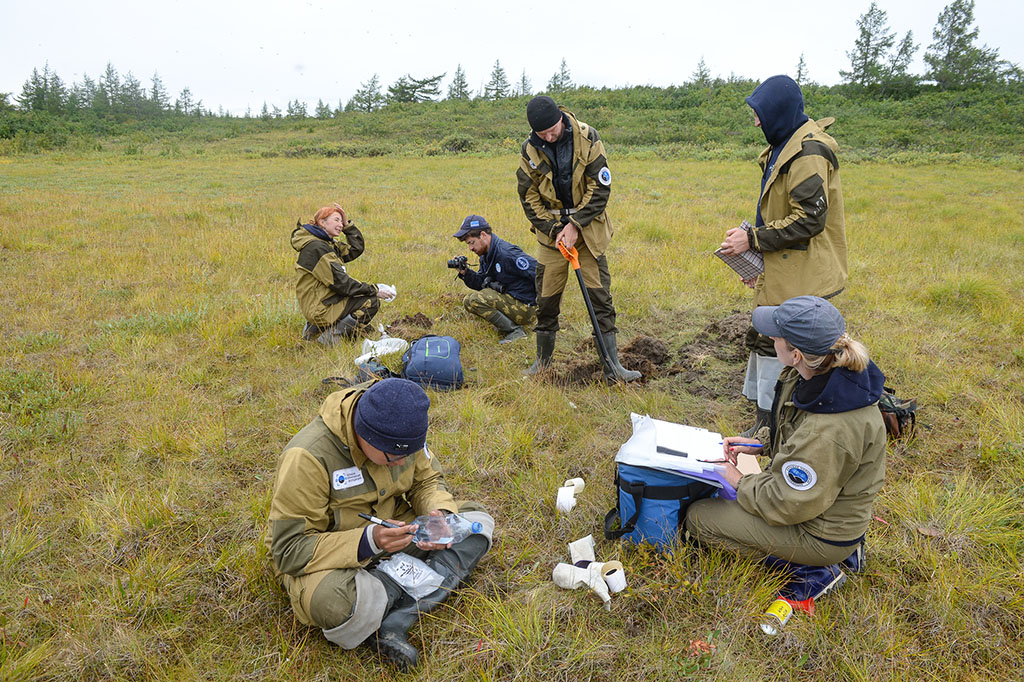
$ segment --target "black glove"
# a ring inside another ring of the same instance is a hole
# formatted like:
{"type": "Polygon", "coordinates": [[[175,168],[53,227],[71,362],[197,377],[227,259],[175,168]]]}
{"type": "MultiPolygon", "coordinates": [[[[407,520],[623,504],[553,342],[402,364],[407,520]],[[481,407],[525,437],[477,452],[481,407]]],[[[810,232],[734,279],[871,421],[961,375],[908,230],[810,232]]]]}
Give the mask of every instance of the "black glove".
{"type": "Polygon", "coordinates": [[[501,294],[505,294],[506,290],[505,285],[495,280],[490,280],[489,278],[485,280],[485,286],[490,288],[501,294]]]}

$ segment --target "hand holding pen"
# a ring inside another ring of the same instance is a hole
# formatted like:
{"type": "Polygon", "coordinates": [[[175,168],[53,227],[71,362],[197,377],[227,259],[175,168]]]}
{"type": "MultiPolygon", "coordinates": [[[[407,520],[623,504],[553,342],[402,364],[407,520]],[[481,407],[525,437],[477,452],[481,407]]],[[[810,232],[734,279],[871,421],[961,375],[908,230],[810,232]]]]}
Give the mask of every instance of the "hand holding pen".
{"type": "Polygon", "coordinates": [[[736,464],[736,454],[759,454],[759,450],[764,447],[758,440],[741,436],[731,436],[723,439],[723,455],[729,463],[736,464]]]}
{"type": "Polygon", "coordinates": [[[392,520],[383,520],[376,517],[362,513],[357,513],[360,517],[377,525],[373,530],[373,541],[379,549],[391,553],[400,551],[412,542],[412,534],[416,531],[417,525],[407,525],[403,522],[392,520]]]}

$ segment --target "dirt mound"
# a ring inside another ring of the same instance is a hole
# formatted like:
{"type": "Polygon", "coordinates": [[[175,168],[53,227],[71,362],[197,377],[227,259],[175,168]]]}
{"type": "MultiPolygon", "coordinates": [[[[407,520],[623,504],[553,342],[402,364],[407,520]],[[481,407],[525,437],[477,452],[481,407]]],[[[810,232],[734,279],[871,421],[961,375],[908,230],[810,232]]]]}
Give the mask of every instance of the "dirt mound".
{"type": "Polygon", "coordinates": [[[385,327],[389,335],[396,337],[409,339],[418,337],[422,335],[421,330],[431,328],[433,324],[432,320],[423,313],[419,312],[414,315],[407,315],[398,319],[385,327]]]}
{"type": "Polygon", "coordinates": [[[679,360],[684,367],[691,367],[702,362],[709,357],[713,357],[726,362],[745,360],[748,354],[743,342],[750,323],[749,313],[736,311],[721,320],[714,320],[709,323],[695,336],[694,340],[680,349],[679,360]]]}
{"type": "MultiPolygon", "coordinates": [[[[643,376],[639,381],[642,383],[662,373],[661,368],[671,360],[671,354],[667,345],[659,339],[641,334],[619,350],[619,361],[625,368],[642,372],[643,376]]],[[[603,370],[592,341],[584,340],[574,350],[574,358],[567,363],[562,364],[554,363],[547,376],[553,382],[565,385],[577,385],[604,381],[603,370]]]]}
{"type": "Polygon", "coordinates": [[[418,327],[428,329],[432,327],[433,323],[424,313],[419,312],[414,315],[407,315],[396,320],[391,326],[418,327]]]}
{"type": "Polygon", "coordinates": [[[619,351],[619,359],[621,364],[628,369],[639,371],[643,374],[645,379],[649,379],[661,373],[659,369],[670,362],[671,355],[667,345],[659,339],[642,335],[635,338],[619,351]]]}
{"type": "MultiPolygon", "coordinates": [[[[619,350],[619,361],[625,368],[642,372],[640,383],[665,377],[673,377],[673,384],[688,393],[710,399],[723,394],[731,395],[739,392],[747,352],[742,342],[749,326],[749,313],[735,311],[724,318],[707,323],[691,341],[674,350],[665,341],[650,335],[638,335],[619,350]]],[[[592,342],[589,338],[579,342],[568,361],[559,362],[557,358],[542,376],[547,380],[560,385],[571,386],[604,381],[603,370],[592,342]]]]}

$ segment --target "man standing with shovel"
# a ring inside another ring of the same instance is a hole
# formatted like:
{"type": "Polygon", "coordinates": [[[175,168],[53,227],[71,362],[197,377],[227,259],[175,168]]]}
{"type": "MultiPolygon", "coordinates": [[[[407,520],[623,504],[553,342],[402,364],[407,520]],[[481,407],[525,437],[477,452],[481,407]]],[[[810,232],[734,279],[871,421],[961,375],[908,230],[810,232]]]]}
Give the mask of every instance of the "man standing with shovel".
{"type": "Polygon", "coordinates": [[[549,365],[555,344],[561,298],[567,282],[570,260],[559,249],[560,243],[568,253],[577,252],[578,274],[594,327],[595,341],[606,379],[610,381],[633,381],[641,378],[641,373],[625,369],[618,361],[615,319],[616,315],[610,292],[611,279],[605,254],[613,233],[611,222],[605,211],[611,188],[611,174],[608,168],[603,144],[595,129],[577,120],[574,115],[546,96],[533,97],[527,107],[527,119],[533,131],[522,146],[520,164],[517,173],[519,195],[526,215],[539,242],[537,273],[537,358],[526,374],[534,374],[549,365]]]}

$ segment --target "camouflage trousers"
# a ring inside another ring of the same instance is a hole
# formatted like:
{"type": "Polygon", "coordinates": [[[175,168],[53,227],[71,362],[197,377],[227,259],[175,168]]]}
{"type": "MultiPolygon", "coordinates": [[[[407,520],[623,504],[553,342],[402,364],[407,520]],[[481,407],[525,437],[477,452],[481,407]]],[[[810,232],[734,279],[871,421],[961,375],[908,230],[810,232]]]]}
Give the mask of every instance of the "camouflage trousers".
{"type": "Polygon", "coordinates": [[[479,317],[486,319],[492,313],[496,311],[503,314],[519,326],[533,326],[536,322],[536,306],[529,305],[507,294],[503,294],[489,288],[485,288],[479,291],[473,291],[464,298],[463,303],[466,310],[479,317]]]}
{"type": "Polygon", "coordinates": [[[349,314],[360,324],[366,324],[376,315],[380,308],[380,299],[376,295],[365,297],[356,297],[350,298],[338,319],[342,319],[349,314]]]}
{"type": "Polygon", "coordinates": [[[322,333],[330,329],[350,315],[355,319],[357,324],[347,333],[353,333],[365,327],[380,309],[380,300],[375,296],[355,297],[349,299],[343,307],[339,304],[328,309],[328,314],[332,314],[337,308],[341,307],[341,312],[334,321],[322,327],[315,322],[308,321],[303,330],[303,340],[313,340],[322,333]]]}

